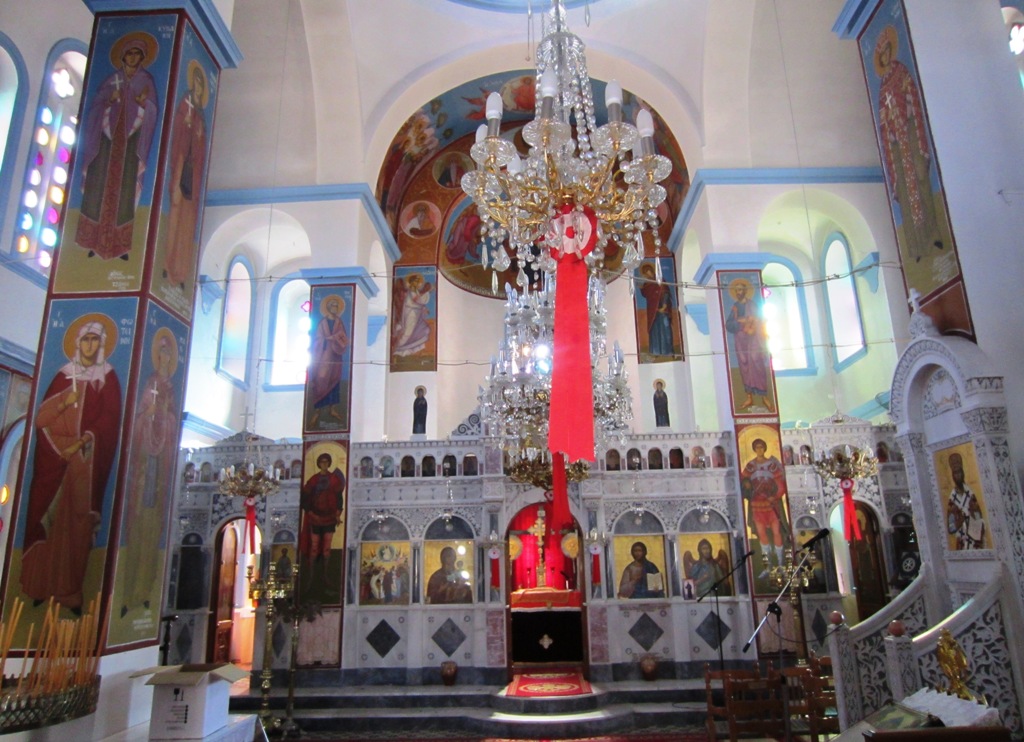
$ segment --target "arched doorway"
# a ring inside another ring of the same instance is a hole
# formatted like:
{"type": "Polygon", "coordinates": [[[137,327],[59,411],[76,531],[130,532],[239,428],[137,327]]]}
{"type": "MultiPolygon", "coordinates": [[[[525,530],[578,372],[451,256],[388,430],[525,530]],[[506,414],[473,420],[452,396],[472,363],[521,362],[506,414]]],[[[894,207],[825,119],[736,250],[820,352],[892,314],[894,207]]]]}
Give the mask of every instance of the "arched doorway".
{"type": "Polygon", "coordinates": [[[575,521],[567,528],[552,530],[548,521],[549,504],[541,502],[526,506],[511,519],[506,536],[507,547],[508,631],[508,654],[510,675],[523,669],[540,666],[578,666],[587,674],[586,616],[583,601],[582,531],[575,521]]]}
{"type": "Polygon", "coordinates": [[[252,547],[243,535],[246,524],[245,519],[235,519],[225,523],[219,531],[216,539],[213,577],[211,581],[210,622],[208,633],[207,658],[209,662],[233,662],[241,666],[251,666],[255,620],[254,607],[248,595],[247,570],[249,566],[254,566],[261,548],[261,532],[257,529],[252,547]]]}
{"type": "MultiPolygon", "coordinates": [[[[854,601],[844,601],[844,610],[850,618],[854,608],[856,612],[856,622],[864,621],[888,603],[888,596],[881,533],[878,517],[870,507],[863,502],[855,501],[855,511],[862,537],[848,542],[838,538],[834,540],[836,563],[840,578],[840,590],[852,593],[854,601]]],[[[844,534],[843,508],[840,504],[831,513],[830,526],[834,533],[844,534]]]]}

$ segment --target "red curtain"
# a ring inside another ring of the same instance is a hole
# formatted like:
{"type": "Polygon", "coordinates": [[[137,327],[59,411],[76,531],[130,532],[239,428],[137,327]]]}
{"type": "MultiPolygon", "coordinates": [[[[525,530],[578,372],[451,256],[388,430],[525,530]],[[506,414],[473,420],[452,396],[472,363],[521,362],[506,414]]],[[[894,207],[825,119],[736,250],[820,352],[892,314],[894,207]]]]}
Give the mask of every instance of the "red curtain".
{"type": "MultiPolygon", "coordinates": [[[[536,503],[521,510],[512,520],[509,527],[509,536],[516,535],[522,543],[522,550],[518,558],[511,562],[511,589],[515,590],[538,587],[538,581],[536,572],[539,566],[539,557],[537,547],[537,537],[525,532],[535,525],[540,507],[545,506],[545,517],[550,517],[550,503],[536,503]]],[[[549,532],[544,538],[545,552],[546,586],[557,589],[575,589],[575,563],[564,555],[561,546],[563,536],[562,532],[549,532]]]]}

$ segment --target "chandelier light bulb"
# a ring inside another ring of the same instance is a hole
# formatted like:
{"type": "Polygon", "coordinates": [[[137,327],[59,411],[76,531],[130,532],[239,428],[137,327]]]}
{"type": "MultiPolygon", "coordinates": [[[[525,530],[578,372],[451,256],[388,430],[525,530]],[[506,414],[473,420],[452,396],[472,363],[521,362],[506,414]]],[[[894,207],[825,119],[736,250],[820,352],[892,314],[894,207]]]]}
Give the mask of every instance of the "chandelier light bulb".
{"type": "Polygon", "coordinates": [[[638,131],[641,137],[653,137],[654,133],[654,127],[653,118],[650,112],[645,109],[640,109],[637,114],[636,123],[638,131]]]}

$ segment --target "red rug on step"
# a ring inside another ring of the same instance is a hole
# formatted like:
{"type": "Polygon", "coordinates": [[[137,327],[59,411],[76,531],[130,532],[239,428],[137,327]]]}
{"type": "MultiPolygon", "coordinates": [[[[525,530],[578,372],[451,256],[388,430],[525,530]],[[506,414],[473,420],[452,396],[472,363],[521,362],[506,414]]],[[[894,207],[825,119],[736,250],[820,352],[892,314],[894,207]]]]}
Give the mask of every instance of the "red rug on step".
{"type": "Polygon", "coordinates": [[[512,682],[508,685],[505,692],[506,696],[525,697],[553,697],[578,695],[591,693],[592,689],[588,681],[584,679],[580,672],[571,670],[558,672],[536,672],[520,673],[515,675],[512,682]]]}

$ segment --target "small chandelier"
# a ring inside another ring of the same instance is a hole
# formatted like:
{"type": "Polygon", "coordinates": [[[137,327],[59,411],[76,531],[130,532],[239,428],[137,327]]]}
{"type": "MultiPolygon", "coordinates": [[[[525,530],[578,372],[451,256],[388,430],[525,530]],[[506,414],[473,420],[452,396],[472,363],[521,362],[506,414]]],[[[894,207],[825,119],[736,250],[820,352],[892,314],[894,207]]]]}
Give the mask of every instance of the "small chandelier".
{"type": "Polygon", "coordinates": [[[278,478],[279,474],[277,470],[262,463],[258,463],[248,453],[243,463],[237,467],[233,465],[221,470],[218,489],[221,494],[246,498],[256,498],[268,496],[276,492],[279,488],[278,478]]]}
{"type": "Polygon", "coordinates": [[[555,217],[573,210],[578,234],[583,211],[596,217],[596,243],[586,262],[594,270],[602,268],[608,239],[614,239],[624,250],[623,264],[628,270],[637,266],[644,255],[643,232],[650,230],[657,251],[661,246],[656,208],[667,196],[661,183],[673,169],[669,159],[655,153],[653,118],[648,110],[639,110],[635,126],[622,120],[622,87],[613,80],[605,86],[608,122],[598,127],[583,41],[568,29],[562,0],[552,0],[550,11],[542,18],[542,37],[536,49],[537,73],[536,117],[523,128],[523,139],[531,146],[524,160],[511,142],[499,135],[503,105],[500,93],[492,92],[486,102],[487,123],[480,126],[470,153],[478,168],[462,176],[461,187],[473,200],[484,225],[480,233],[491,258],[493,293],[498,293],[497,274],[512,265],[506,241],[519,266],[517,284],[525,289],[528,273],[553,272],[554,260],[536,245],[553,233],[560,243],[567,230],[567,220],[555,217]]]}
{"type": "Polygon", "coordinates": [[[853,493],[856,482],[874,476],[878,471],[878,462],[871,448],[859,449],[847,445],[843,447],[836,447],[827,455],[823,450],[814,461],[813,466],[825,485],[834,480],[838,483],[843,495],[843,503],[845,526],[845,536],[848,541],[862,538],[859,522],[856,516],[853,493]]]}

